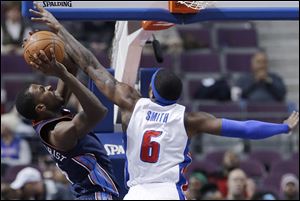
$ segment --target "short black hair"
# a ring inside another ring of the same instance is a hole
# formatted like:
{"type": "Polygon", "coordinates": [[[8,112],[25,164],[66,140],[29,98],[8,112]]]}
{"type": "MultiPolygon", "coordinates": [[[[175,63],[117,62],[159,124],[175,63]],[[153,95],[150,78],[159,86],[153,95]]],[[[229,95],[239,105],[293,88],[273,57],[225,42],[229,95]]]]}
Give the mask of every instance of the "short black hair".
{"type": "Polygon", "coordinates": [[[36,105],[34,97],[30,92],[29,94],[29,87],[25,87],[24,89],[19,92],[16,98],[16,108],[19,113],[24,117],[27,119],[32,120],[33,120],[37,119],[38,115],[35,110],[36,105]]]}
{"type": "Polygon", "coordinates": [[[214,183],[206,183],[208,184],[204,184],[201,188],[200,190],[201,198],[202,199],[207,199],[207,195],[208,197],[210,193],[215,193],[216,191],[220,191],[219,190],[216,184],[214,183]]]}
{"type": "Polygon", "coordinates": [[[157,91],[161,97],[171,101],[178,100],[182,92],[182,82],[179,77],[169,70],[162,69],[157,73],[154,84],[157,91]]]}

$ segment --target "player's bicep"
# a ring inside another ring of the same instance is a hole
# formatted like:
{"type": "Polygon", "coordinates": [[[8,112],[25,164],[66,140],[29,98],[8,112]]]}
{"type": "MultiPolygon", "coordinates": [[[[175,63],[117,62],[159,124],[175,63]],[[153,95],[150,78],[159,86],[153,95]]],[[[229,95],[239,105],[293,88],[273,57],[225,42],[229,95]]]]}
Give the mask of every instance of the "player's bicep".
{"type": "Polygon", "coordinates": [[[196,134],[206,133],[215,135],[219,135],[221,131],[222,121],[222,120],[215,117],[214,116],[204,112],[198,112],[196,113],[190,113],[186,115],[185,120],[186,127],[189,137],[191,137],[196,134]]]}
{"type": "Polygon", "coordinates": [[[95,127],[98,122],[99,121],[95,120],[99,118],[88,117],[83,111],[76,114],[72,120],[73,121],[65,121],[58,123],[52,132],[50,142],[51,140],[52,144],[59,149],[64,151],[72,149],[76,145],[78,140],[82,138],[90,132],[95,127]]]}
{"type": "Polygon", "coordinates": [[[72,149],[72,148],[76,146],[78,139],[76,135],[74,135],[75,131],[75,129],[74,125],[72,121],[65,121],[58,123],[52,131],[50,132],[49,139],[50,144],[62,151],[68,151],[72,149]]]}

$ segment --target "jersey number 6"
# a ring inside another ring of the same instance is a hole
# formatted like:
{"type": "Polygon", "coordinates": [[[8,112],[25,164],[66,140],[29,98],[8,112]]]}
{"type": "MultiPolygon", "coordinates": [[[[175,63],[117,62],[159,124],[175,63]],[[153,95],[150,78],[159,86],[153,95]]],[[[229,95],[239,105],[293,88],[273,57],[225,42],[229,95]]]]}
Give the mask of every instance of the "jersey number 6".
{"type": "Polygon", "coordinates": [[[158,142],[152,141],[151,140],[151,139],[159,136],[163,133],[161,131],[157,131],[149,130],[144,133],[143,138],[141,149],[141,153],[140,156],[142,161],[145,162],[151,163],[155,163],[157,162],[159,157],[160,145],[158,142]]]}

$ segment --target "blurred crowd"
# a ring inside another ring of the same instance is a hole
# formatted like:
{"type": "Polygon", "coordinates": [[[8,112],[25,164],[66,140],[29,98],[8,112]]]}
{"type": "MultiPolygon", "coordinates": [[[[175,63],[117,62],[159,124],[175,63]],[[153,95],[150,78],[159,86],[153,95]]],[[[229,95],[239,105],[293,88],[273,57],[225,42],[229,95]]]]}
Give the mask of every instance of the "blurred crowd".
{"type": "MultiPolygon", "coordinates": [[[[268,62],[268,54],[263,51],[259,51],[253,55],[251,62],[251,72],[240,76],[237,78],[232,78],[230,75],[220,74],[219,78],[208,77],[202,80],[194,94],[191,93],[192,99],[225,101],[232,101],[245,100],[255,102],[265,101],[280,102],[285,101],[286,93],[286,87],[280,75],[270,72],[268,62]]],[[[21,44],[23,39],[28,36],[29,31],[36,30],[45,30],[49,29],[40,23],[30,23],[29,19],[22,18],[20,10],[20,3],[12,2],[1,2],[1,54],[22,54],[21,44]]],[[[82,43],[96,54],[104,51],[108,56],[111,51],[112,41],[114,36],[115,22],[101,21],[76,21],[76,23],[69,21],[62,21],[62,24],[82,43]]],[[[176,26],[169,29],[155,33],[155,37],[160,43],[164,54],[179,55],[184,51],[195,50],[200,50],[208,47],[192,35],[188,33],[186,34],[181,34],[176,26]]],[[[147,43],[144,49],[144,54],[153,54],[152,47],[147,43]]],[[[2,87],[1,92],[1,96],[6,91],[2,87]]]]}
{"type": "MultiPolygon", "coordinates": [[[[35,30],[49,30],[46,26],[36,23],[31,23],[29,19],[23,18],[21,14],[21,5],[20,1],[3,2],[2,0],[1,5],[1,54],[22,54],[22,50],[21,46],[23,39],[29,36],[29,32],[35,30]]],[[[94,21],[70,22],[65,21],[61,23],[69,30],[72,30],[73,35],[91,49],[92,51],[97,52],[106,51],[110,48],[111,44],[114,34],[114,26],[115,22],[94,21]],[[84,32],[81,30],[85,30],[84,32]]]]}
{"type": "Polygon", "coordinates": [[[259,178],[247,175],[245,171],[240,168],[240,156],[233,151],[229,150],[224,153],[222,163],[217,171],[209,173],[200,167],[194,168],[190,172],[188,169],[189,187],[186,195],[189,200],[299,200],[299,181],[297,176],[293,173],[289,173],[288,171],[281,176],[278,188],[280,191],[275,190],[267,187],[262,184],[262,178],[259,178]]]}

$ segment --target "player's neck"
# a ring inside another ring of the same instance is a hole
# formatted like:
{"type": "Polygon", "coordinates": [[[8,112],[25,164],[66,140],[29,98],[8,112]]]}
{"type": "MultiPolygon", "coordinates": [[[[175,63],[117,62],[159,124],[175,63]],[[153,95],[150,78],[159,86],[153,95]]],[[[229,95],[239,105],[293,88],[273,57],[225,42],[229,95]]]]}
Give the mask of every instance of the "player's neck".
{"type": "Polygon", "coordinates": [[[44,113],[40,115],[40,117],[35,121],[38,121],[36,122],[45,120],[50,119],[57,118],[62,116],[63,115],[59,112],[54,112],[56,113],[52,112],[46,112],[48,113],[44,113]]]}

